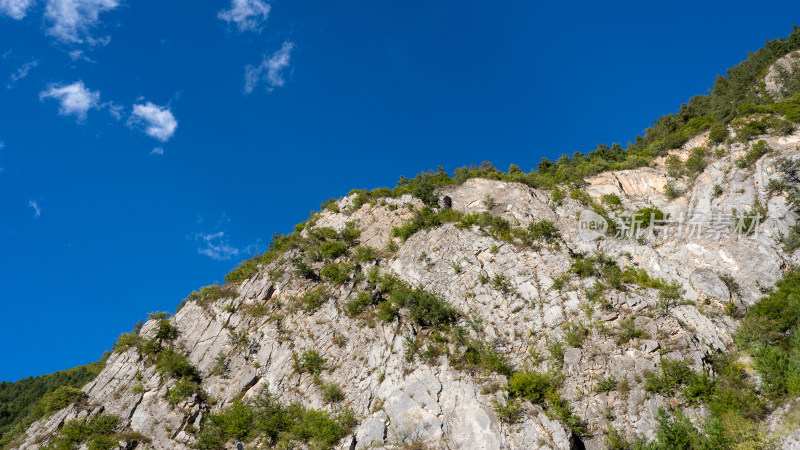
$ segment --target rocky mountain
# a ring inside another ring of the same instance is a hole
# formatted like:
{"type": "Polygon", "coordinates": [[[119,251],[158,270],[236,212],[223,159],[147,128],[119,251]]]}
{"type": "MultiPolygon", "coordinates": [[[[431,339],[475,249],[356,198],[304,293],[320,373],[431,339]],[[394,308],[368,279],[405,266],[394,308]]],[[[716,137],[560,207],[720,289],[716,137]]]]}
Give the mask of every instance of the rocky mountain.
{"type": "MultiPolygon", "coordinates": [[[[53,408],[10,444],[10,448],[146,448],[165,449],[261,447],[334,448],[588,448],[683,447],[800,448],[800,407],[795,403],[793,330],[786,327],[766,341],[772,322],[790,319],[793,309],[769,316],[760,305],[787,290],[799,261],[797,238],[800,140],[794,49],[774,55],[733,116],[703,121],[687,116],[666,135],[645,137],[649,158],[627,169],[622,162],[596,168],[579,181],[558,182],[559,169],[580,170],[581,157],[540,164],[534,181],[551,172],[553,183],[532,182],[514,166],[505,174],[488,165],[464,170],[454,178],[440,171],[403,181],[395,190],[356,191],[327,205],[291,234],[277,237],[270,251],[240,264],[222,285],[211,285],[191,294],[174,314],[155,314],[139,329],[121,336],[101,373],[80,391],[63,392],[53,408]],[[767,349],[784,352],[769,366],[767,349]],[[676,146],[667,145],[677,132],[685,135],[676,146]]],[[[606,147],[590,154],[592,164],[599,160],[630,161],[632,151],[606,147]]]]}

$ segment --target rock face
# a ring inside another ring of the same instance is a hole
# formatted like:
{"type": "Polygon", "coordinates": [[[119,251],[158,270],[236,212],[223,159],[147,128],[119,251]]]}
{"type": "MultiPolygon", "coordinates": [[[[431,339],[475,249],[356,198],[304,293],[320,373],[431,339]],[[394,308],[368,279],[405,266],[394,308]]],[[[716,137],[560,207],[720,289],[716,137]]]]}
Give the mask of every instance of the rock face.
{"type": "Polygon", "coordinates": [[[770,66],[767,73],[764,78],[765,90],[776,100],[781,100],[787,97],[787,86],[785,86],[787,80],[796,79],[800,74],[800,51],[794,51],[780,58],[770,66]]]}
{"type": "MultiPolygon", "coordinates": [[[[396,241],[397,251],[364,264],[439,294],[473,324],[478,323],[484,340],[492,343],[516,368],[552,369],[556,363],[541,356],[552,352],[553,345],[566,339],[570,324],[590,324],[580,346],[564,346],[561,393],[592,437],[581,439],[539,405],[523,404],[521,420],[511,425],[500,420],[494,404],[505,400],[504,376],[455,368],[445,356],[406,358],[406,337],[420,331],[410,321],[385,322],[350,317],[344,310],[345,303],[364,290],[363,281],[327,284],[328,300],[311,313],[295,306],[298,299],[322,283],[295,275],[291,263],[295,250],[261,268],[254,277],[234,285],[236,294],[206,304],[190,301],[168,321],[178,329],[177,344],[199,371],[207,402],[196,394],[174,405],[164,398],[176,382],[162,377],[134,348],[113,354],[101,374],[85,388],[89,406],[72,405],[32,425],[19,449],[39,448],[68,420],[105,412],[118,415],[126,427],[151,439],[140,448],[187,449],[193,445],[207,415],[230,406],[235,399],[267,389],[281,400],[320,409],[329,408],[313,375],[294,370],[294,355],[313,348],[327,360],[321,379],[341,385],[347,405],[360,422],[340,448],[381,448],[424,443],[432,448],[494,449],[509,448],[603,448],[603,433],[609,425],[631,436],[653,437],[658,409],[674,400],[644,391],[645,372],[656,370],[661,358],[686,360],[694,370],[707,370],[707,355],[732,348],[737,319],[725,312],[729,304],[742,311],[760,298],[762,288],[772,286],[787,265],[800,262],[774,241],[797,220],[782,196],[767,192],[768,180],[779,177],[777,159],[800,156],[800,134],[765,138],[773,150],[746,169],[733,163],[746,150],[736,143],[691,180],[677,180],[685,193],[673,200],[663,194],[669,179],[663,166],[605,173],[588,180],[585,192],[598,201],[612,193],[620,199],[619,212],[654,207],[686,223],[670,223],[641,237],[584,239],[576,219],[585,206],[569,197],[556,205],[549,192],[514,183],[475,178],[441,190],[454,210],[470,213],[487,211],[522,226],[544,219],[554,222],[563,237],[562,243],[523,247],[496,238],[479,227],[460,228],[451,223],[417,232],[404,242],[391,237],[391,229],[406,222],[423,203],[410,195],[353,208],[354,195],[338,201],[338,212],[322,211],[313,227],[343,230],[350,221],[361,230],[360,243],[381,249],[396,241]],[[586,297],[595,279],[566,276],[576,252],[603,253],[623,267],[641,268],[653,277],[676,282],[685,289],[684,302],[663,313],[658,312],[656,291],[644,288],[611,292],[603,309],[586,297]],[[739,234],[713,220],[733,211],[764,211],[764,220],[754,235],[739,234]],[[628,340],[618,339],[620,329],[631,324],[640,333],[628,340]],[[221,375],[213,370],[219,354],[227,357],[227,371],[221,375]],[[616,379],[618,389],[598,393],[600,381],[616,379]],[[688,224],[702,224],[704,230],[687,232],[688,224]],[[725,281],[728,276],[737,281],[738,289],[725,281]],[[485,280],[504,279],[502,287],[485,280]]],[[[142,327],[141,336],[155,336],[158,321],[150,320],[142,327]]],[[[795,431],[786,438],[787,445],[799,442],[795,431]]],[[[774,429],[784,423],[776,415],[774,429]]]]}

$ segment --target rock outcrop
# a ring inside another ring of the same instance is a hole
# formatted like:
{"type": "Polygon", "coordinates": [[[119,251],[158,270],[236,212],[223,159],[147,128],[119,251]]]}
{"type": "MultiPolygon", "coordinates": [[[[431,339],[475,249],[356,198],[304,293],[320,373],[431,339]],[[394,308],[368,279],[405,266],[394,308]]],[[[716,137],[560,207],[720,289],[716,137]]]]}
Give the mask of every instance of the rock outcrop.
{"type": "MultiPolygon", "coordinates": [[[[151,439],[140,448],[187,449],[194,444],[207,416],[266,388],[284,402],[298,402],[310,408],[330,409],[313,374],[295,371],[294,356],[312,348],[327,360],[320,379],[342,386],[346,405],[359,419],[354,431],[338,445],[342,448],[379,448],[415,444],[438,448],[600,448],[608,426],[645,439],[653,437],[658,409],[676,400],[644,390],[645,373],[656,370],[661,359],[686,360],[693,370],[709,372],[708,356],[731,350],[738,321],[729,309],[741,310],[755,303],[799,256],[785,253],[775,241],[797,221],[783,195],[768,192],[768,180],[780,177],[777,159],[800,156],[800,133],[781,137],[763,136],[773,150],[745,169],[734,163],[746,150],[743,145],[719,146],[709,165],[695,177],[676,181],[683,194],[672,200],[663,193],[670,179],[662,166],[604,173],[589,179],[584,191],[598,203],[611,194],[619,198],[618,215],[653,207],[682,222],[670,221],[642,236],[584,238],[577,219],[586,206],[573,197],[554,202],[549,191],[503,181],[473,179],[438,191],[451,199],[452,209],[466,213],[488,212],[523,227],[544,219],[554,222],[564,239],[560,242],[525,247],[500,239],[477,226],[459,227],[452,222],[417,232],[404,242],[391,236],[392,228],[406,223],[423,204],[410,195],[353,208],[355,195],[339,200],[337,211],[320,212],[312,228],[330,227],[340,232],[351,222],[360,230],[359,243],[381,249],[396,242],[397,250],[361,264],[362,274],[372,267],[442,296],[478,334],[517,367],[552,370],[561,363],[549,357],[555,344],[565,341],[571,323],[587,326],[580,346],[563,345],[562,394],[587,431],[582,439],[540,406],[525,402],[520,422],[508,424],[500,420],[495,405],[506,400],[505,376],[457,367],[444,355],[407,357],[406,338],[421,332],[411,321],[385,322],[347,315],[345,304],[365,289],[363,280],[326,284],[327,300],[311,313],[297,306],[298,299],[324,283],[296,275],[291,262],[297,250],[264,265],[253,277],[234,285],[235,294],[209,303],[190,301],[168,320],[179,331],[175,343],[199,371],[203,395],[194,394],[174,405],[165,398],[177,381],[162,376],[134,347],[113,354],[101,374],[83,389],[89,396],[84,406],[73,405],[33,424],[18,448],[33,449],[48,441],[67,420],[105,412],[119,416],[124,426],[151,439]],[[664,312],[659,309],[657,291],[645,287],[611,291],[602,307],[587,296],[596,279],[569,275],[574,254],[604,254],[623,267],[642,269],[651,277],[678,283],[685,291],[683,302],[664,312]],[[735,219],[731,211],[764,213],[763,221],[752,235],[738,233],[720,218],[735,219]],[[218,373],[213,369],[220,354],[227,359],[227,371],[218,373]],[[597,385],[612,378],[619,388],[602,392],[597,385]],[[628,340],[618,338],[624,326],[639,331],[628,340]],[[737,281],[738,289],[725,282],[727,276],[737,281]],[[501,286],[485,280],[502,279],[501,286]]],[[[155,336],[158,320],[147,321],[139,335],[155,336]]],[[[673,153],[685,155],[698,142],[693,140],[673,153]]],[[[789,429],[786,443],[797,446],[796,429],[789,429]]],[[[773,429],[780,430],[785,422],[777,411],[773,429]]],[[[696,418],[708,414],[701,407],[689,408],[696,418]]],[[[458,344],[448,343],[449,352],[459,353],[458,344]]]]}

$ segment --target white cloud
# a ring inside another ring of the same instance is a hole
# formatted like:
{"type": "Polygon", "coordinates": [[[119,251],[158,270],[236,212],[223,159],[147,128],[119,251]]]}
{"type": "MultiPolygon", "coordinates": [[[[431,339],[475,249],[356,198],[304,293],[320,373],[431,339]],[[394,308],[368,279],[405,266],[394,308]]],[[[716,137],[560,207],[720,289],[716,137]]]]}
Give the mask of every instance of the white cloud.
{"type": "Polygon", "coordinates": [[[178,124],[174,116],[168,107],[161,107],[149,102],[145,104],[134,104],[131,119],[131,123],[145,121],[145,133],[150,136],[164,142],[170,139],[174,134],[178,124]]]}
{"type": "Polygon", "coordinates": [[[100,44],[104,45],[108,43],[107,39],[94,40],[89,34],[89,29],[99,23],[99,13],[110,11],[119,6],[119,0],[47,0],[44,15],[51,25],[47,33],[66,43],[82,43],[85,38],[91,44],[100,44]]]}
{"type": "Polygon", "coordinates": [[[198,248],[198,253],[208,256],[216,260],[227,260],[239,254],[240,250],[237,248],[230,245],[223,231],[219,231],[215,233],[205,234],[201,233],[195,235],[195,239],[203,245],[198,248]]]}
{"type": "Polygon", "coordinates": [[[109,114],[117,120],[120,120],[122,117],[122,112],[124,108],[122,105],[117,104],[112,101],[108,101],[100,105],[100,108],[107,109],[109,114]]]}
{"type": "Polygon", "coordinates": [[[234,22],[240,31],[255,31],[260,32],[262,23],[266,20],[272,7],[260,0],[231,0],[231,10],[223,10],[218,13],[218,18],[224,20],[229,23],[234,22]]]}
{"type": "MultiPolygon", "coordinates": [[[[68,53],[68,54],[73,62],[81,60],[84,61],[91,63],[95,63],[95,61],[89,58],[83,50],[73,50],[69,52],[68,53]]],[[[110,42],[109,40],[105,43],[110,42]]]]}
{"type": "Polygon", "coordinates": [[[20,20],[25,17],[29,8],[33,5],[34,1],[32,0],[0,0],[0,15],[6,15],[16,20],[20,20]]]}
{"type": "Polygon", "coordinates": [[[28,206],[34,210],[34,217],[36,218],[40,217],[41,213],[41,210],[39,206],[37,201],[33,200],[29,200],[28,202],[28,206]]]}
{"type": "Polygon", "coordinates": [[[30,70],[38,66],[38,61],[33,60],[25,63],[17,69],[17,71],[10,76],[10,81],[6,88],[10,89],[13,88],[16,82],[28,76],[30,70]]]}
{"type": "Polygon", "coordinates": [[[284,85],[283,70],[289,66],[291,53],[294,45],[292,42],[284,42],[281,48],[270,56],[264,56],[262,63],[258,66],[247,65],[245,69],[245,93],[250,94],[261,81],[265,81],[268,85],[268,90],[270,91],[277,87],[284,85]]]}
{"type": "Polygon", "coordinates": [[[156,147],[149,153],[152,155],[163,155],[164,153],[164,149],[161,147],[156,147]]]}
{"type": "Polygon", "coordinates": [[[75,115],[79,121],[85,120],[87,113],[89,109],[98,108],[98,103],[100,99],[100,92],[88,90],[82,81],[78,81],[69,85],[52,84],[46,90],[39,93],[40,100],[51,98],[58,100],[60,104],[59,114],[63,115],[75,115]]]}

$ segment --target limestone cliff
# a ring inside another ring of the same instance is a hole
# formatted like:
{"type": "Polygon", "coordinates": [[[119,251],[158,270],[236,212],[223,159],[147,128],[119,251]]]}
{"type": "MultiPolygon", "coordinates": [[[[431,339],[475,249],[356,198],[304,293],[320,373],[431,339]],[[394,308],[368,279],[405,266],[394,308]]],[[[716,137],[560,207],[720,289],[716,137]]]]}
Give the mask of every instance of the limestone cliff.
{"type": "MultiPolygon", "coordinates": [[[[589,179],[584,191],[596,203],[613,193],[619,200],[614,216],[654,207],[672,218],[686,218],[683,224],[671,220],[636,237],[585,236],[577,219],[587,207],[587,198],[553,200],[552,192],[510,182],[476,178],[436,191],[441,200],[448,196],[453,210],[465,213],[487,212],[521,228],[544,219],[554,222],[562,238],[530,246],[503,239],[479,225],[463,226],[448,222],[413,233],[405,242],[391,234],[424,206],[420,200],[408,195],[353,207],[355,195],[341,199],[310,222],[302,232],[306,236],[315,229],[357,227],[358,244],[386,250],[347,268],[347,280],[340,283],[298,274],[293,261],[300,253],[294,249],[263,265],[246,281],[229,284],[219,299],[191,299],[167,321],[178,330],[173,343],[198,370],[200,390],[175,403],[166,398],[178,381],[162,374],[135,346],[113,353],[101,374],[83,389],[89,397],[34,424],[17,448],[32,449],[48,442],[68,420],[105,413],[119,416],[122,427],[148,438],[129,448],[185,449],[192,446],[208,415],[267,389],[281,400],[320,409],[350,408],[358,423],[338,445],[342,448],[372,448],[424,444],[432,448],[557,448],[602,447],[604,431],[611,427],[645,439],[653,437],[658,409],[683,400],[644,390],[645,372],[657,371],[660,359],[685,360],[694,371],[710,371],[709,355],[732,351],[738,314],[762,297],[762,289],[773,285],[787,266],[797,264],[798,255],[785,253],[775,239],[789,232],[797,218],[788,206],[786,196],[768,191],[769,180],[784,178],[777,161],[800,157],[800,133],[786,136],[762,136],[771,150],[746,168],[735,164],[749,149],[743,144],[712,144],[702,134],[672,153],[685,160],[692,147],[709,145],[709,164],[696,177],[674,180],[673,188],[684,192],[672,200],[663,193],[670,178],[661,159],[648,168],[604,173],[589,179]],[[519,421],[500,421],[496,405],[506,402],[505,375],[452,363],[448,356],[464,353],[463,345],[448,340],[444,354],[409,356],[407,340],[428,332],[399,311],[400,320],[384,321],[348,314],[344,306],[361,292],[380,295],[364,276],[372,268],[439,295],[459,313],[457,322],[473,338],[489,343],[514,367],[561,371],[564,379],[559,391],[586,430],[580,436],[538,404],[525,402],[519,421]],[[680,303],[662,311],[657,290],[640,286],[609,290],[602,304],[589,297],[596,278],[569,275],[576,254],[605,255],[623,268],[643,269],[649,277],[677,283],[685,290],[680,303]],[[717,232],[679,230],[693,221],[710,226],[715,213],[728,218],[732,210],[750,213],[756,209],[765,216],[752,235],[717,226],[717,232]],[[312,349],[326,360],[318,375],[297,370],[296,355],[312,349]],[[584,327],[579,345],[563,345],[563,362],[548,355],[579,325],[584,327]],[[336,406],[323,400],[321,381],[341,386],[345,399],[336,406]],[[306,295],[322,287],[325,297],[314,310],[297,305],[306,295]],[[615,380],[617,389],[597,389],[604,380],[615,380]],[[624,328],[638,330],[628,340],[618,337],[624,328]],[[221,354],[226,370],[215,370],[221,354]]],[[[139,337],[155,337],[162,319],[154,318],[143,325],[139,337]]],[[[708,415],[704,408],[681,404],[692,418],[708,415]]],[[[318,272],[326,262],[312,262],[311,269],[318,272]]],[[[781,429],[782,418],[775,416],[773,429],[781,429]]],[[[345,253],[332,262],[353,261],[345,253]]]]}

